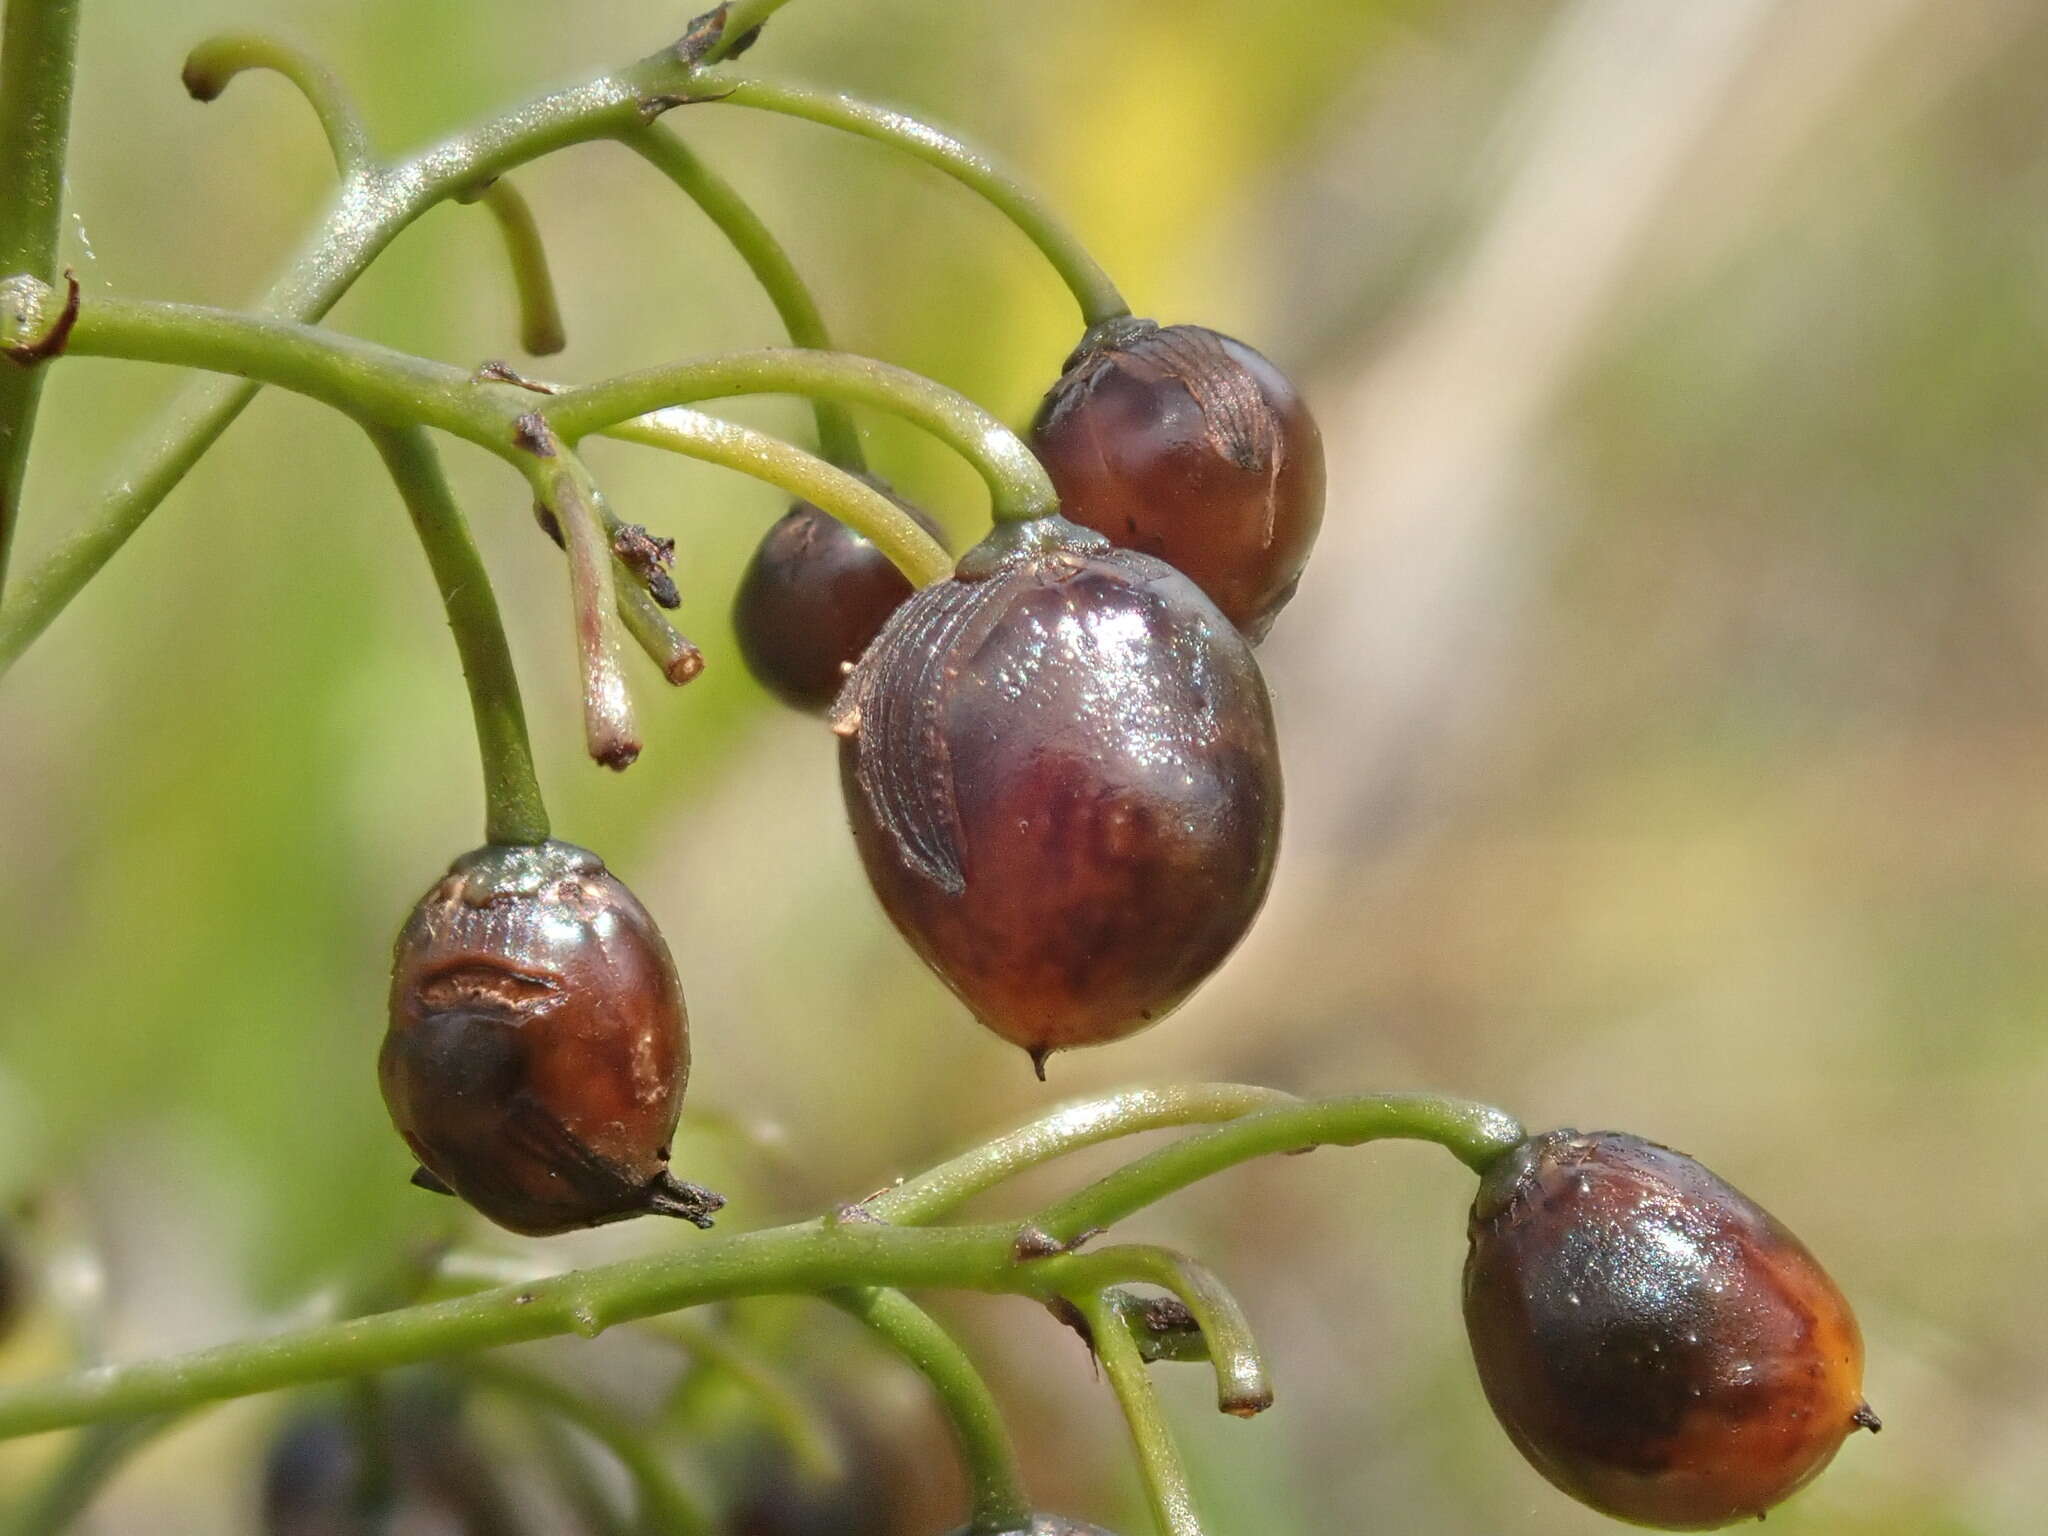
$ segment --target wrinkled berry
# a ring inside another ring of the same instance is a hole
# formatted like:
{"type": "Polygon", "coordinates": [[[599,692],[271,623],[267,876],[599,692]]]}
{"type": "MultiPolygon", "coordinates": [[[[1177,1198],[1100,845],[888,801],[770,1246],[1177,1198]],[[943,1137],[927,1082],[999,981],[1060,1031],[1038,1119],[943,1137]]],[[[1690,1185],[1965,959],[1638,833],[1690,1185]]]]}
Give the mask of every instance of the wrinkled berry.
{"type": "Polygon", "coordinates": [[[1249,639],[1259,641],[1294,591],[1322,521],[1325,486],[1323,449],[1316,424],[1288,379],[1255,349],[1204,327],[1125,320],[1093,331],[1041,404],[1030,441],[1059,491],[1065,516],[1101,532],[1116,544],[1164,559],[1190,577],[1249,639]]]}
{"type": "Polygon", "coordinates": [[[1861,1393],[1863,1349],[1856,1321],[1834,1283],[1797,1239],[1766,1212],[1691,1159],[1631,1135],[1557,1131],[1525,1143],[1487,1173],[1473,1209],[1463,1295],[1468,1332],[1486,1395],[1511,1438],[1535,1467],[1565,1492],[1618,1519],[1675,1530],[1709,1529],[1762,1514],[1818,1474],[1853,1429],[1878,1426],[1861,1393]]]}
{"type": "Polygon", "coordinates": [[[379,1063],[381,1086],[394,1123],[422,1166],[416,1183],[459,1195],[491,1219],[516,1232],[541,1236],[656,1212],[706,1225],[722,1199],[673,1178],[667,1160],[689,1073],[687,1022],[682,995],[668,950],[649,914],[593,853],[552,840],[534,847],[486,847],[463,856],[417,906],[396,943],[389,1024],[379,1063]]]}
{"type": "MultiPolygon", "coordinates": [[[[765,533],[744,574],[735,597],[733,623],[742,656],[754,677],[789,706],[820,714],[830,708],[852,667],[891,615],[913,591],[911,583],[873,543],[810,503],[798,502],[765,533]]],[[[883,487],[878,487],[936,538],[944,538],[933,520],[883,487]]]]}
{"type": "Polygon", "coordinates": [[[985,1025],[1038,1060],[1055,1050],[1119,1039],[1166,1015],[1214,971],[1250,926],[1270,883],[1282,809],[1279,764],[1267,691],[1247,643],[1188,579],[1168,566],[1054,518],[1000,529],[962,560],[954,577],[923,590],[899,610],[854,673],[835,711],[845,797],[863,863],[884,908],[909,941],[985,1025]]]}

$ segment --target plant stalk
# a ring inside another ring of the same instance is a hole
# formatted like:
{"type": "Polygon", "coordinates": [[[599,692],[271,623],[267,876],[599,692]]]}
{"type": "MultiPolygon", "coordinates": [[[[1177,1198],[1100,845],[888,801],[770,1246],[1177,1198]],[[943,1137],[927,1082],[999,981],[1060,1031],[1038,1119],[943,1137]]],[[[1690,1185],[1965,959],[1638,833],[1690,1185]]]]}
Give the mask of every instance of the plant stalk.
{"type": "MultiPolygon", "coordinates": [[[[621,138],[623,143],[665,175],[698,205],[734,248],[774,306],[793,346],[809,350],[832,351],[832,339],[809,287],[773,233],[730,183],[711,169],[674,132],[658,124],[621,138]]],[[[850,414],[837,401],[818,399],[812,401],[821,453],[829,462],[854,473],[863,473],[867,466],[860,436],[850,414]]]]}
{"type": "Polygon", "coordinates": [[[849,96],[748,77],[727,69],[700,70],[690,84],[691,100],[750,107],[814,122],[887,144],[933,166],[967,186],[1005,215],[1045,256],[1076,299],[1087,328],[1130,314],[1129,306],[1106,272],[1044,200],[981,152],[907,114],[864,103],[849,96]]]}
{"type": "MultiPolygon", "coordinates": [[[[54,283],[64,202],[64,175],[71,123],[78,29],[82,0],[5,0],[4,20],[0,20],[0,277],[23,273],[54,283]]],[[[21,507],[43,369],[0,363],[0,596],[6,591],[10,550],[21,507]]]]}
{"type": "Polygon", "coordinates": [[[1147,1498],[1161,1536],[1204,1536],[1183,1461],[1146,1366],[1128,1332],[1107,1303],[1092,1295],[1077,1302],[1089,1323],[1100,1364],[1123,1410],[1137,1456],[1147,1498]]]}
{"type": "Polygon", "coordinates": [[[496,845],[538,844],[549,837],[549,822],[533,761],[518,681],[492,583],[460,510],[454,500],[431,442],[420,428],[372,428],[369,434],[404,500],[434,576],[459,653],[471,703],[481,759],[486,806],[485,842],[496,845]]]}

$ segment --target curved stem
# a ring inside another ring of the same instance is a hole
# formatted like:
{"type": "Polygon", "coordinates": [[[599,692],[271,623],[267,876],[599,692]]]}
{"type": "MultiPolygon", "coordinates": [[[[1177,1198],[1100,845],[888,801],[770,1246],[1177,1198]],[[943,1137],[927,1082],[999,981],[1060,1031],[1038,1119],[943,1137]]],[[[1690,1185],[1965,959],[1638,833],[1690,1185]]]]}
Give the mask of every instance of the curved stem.
{"type": "Polygon", "coordinates": [[[189,53],[182,72],[182,82],[195,101],[210,102],[217,98],[237,74],[253,69],[267,69],[282,76],[295,86],[314,109],[340,172],[347,179],[371,170],[376,156],[355,103],[335,73],[311,54],[278,40],[254,34],[226,34],[202,42],[189,53]]]}
{"type": "Polygon", "coordinates": [[[897,414],[928,430],[970,461],[989,485],[993,515],[1000,521],[1026,521],[1058,512],[1058,496],[1042,466],[1022,441],[995,417],[960,394],[908,370],[852,354],[791,349],[768,349],[732,353],[650,369],[562,392],[546,407],[550,420],[572,440],[660,408],[750,394],[781,393],[846,400],[897,414]]]}
{"type": "Polygon", "coordinates": [[[462,1371],[480,1385],[539,1408],[571,1424],[604,1445],[630,1475],[637,1490],[641,1528],[668,1536],[716,1536],[717,1521],[702,1499],[686,1488],[649,1444],[643,1429],[593,1398],[588,1397],[541,1373],[497,1359],[477,1359],[465,1362],[462,1371]]]}
{"type": "Polygon", "coordinates": [[[1441,1144],[1477,1173],[1524,1140],[1521,1126],[1502,1111],[1476,1103],[1429,1095],[1373,1095],[1323,1100],[1260,1111],[1174,1143],[1132,1163],[1046,1209],[1028,1223],[1056,1242],[1071,1242],[1085,1232],[1105,1228],[1164,1197],[1238,1163],[1261,1156],[1325,1145],[1353,1146],[1390,1137],[1441,1144]]]}
{"type": "Polygon", "coordinates": [[[826,125],[893,146],[937,168],[969,187],[1009,218],[1046,257],[1076,298],[1087,328],[1130,314],[1129,306],[1101,266],[1041,198],[979,151],[907,114],[877,107],[844,95],[750,78],[727,69],[699,70],[690,83],[690,99],[751,107],[826,125]]]}
{"type": "Polygon", "coordinates": [[[1027,1529],[1032,1513],[1011,1441],[992,1393],[969,1358],[945,1328],[901,1292],[882,1289],[832,1292],[827,1299],[868,1326],[925,1376],[941,1400],[970,1476],[972,1512],[968,1529],[975,1536],[997,1536],[1027,1529]]]}
{"type": "MultiPolygon", "coordinates": [[[[738,253],[773,304],[794,347],[831,351],[833,344],[812,293],[772,232],[729,182],[708,167],[676,134],[657,124],[621,138],[621,142],[659,170],[698,205],[738,253]]],[[[849,413],[835,401],[813,400],[821,453],[832,463],[858,474],[867,468],[860,437],[849,413]]]]}
{"type": "Polygon", "coordinates": [[[526,467],[536,495],[563,532],[570,571],[570,585],[582,679],[586,748],[595,762],[615,770],[627,769],[639,756],[641,743],[631,697],[620,663],[621,622],[611,546],[596,485],[572,451],[557,440],[542,418],[532,417],[525,433],[532,450],[526,467]]]}
{"type": "Polygon", "coordinates": [[[1047,1290],[1071,1299],[1096,1293],[1111,1285],[1141,1281],[1170,1291],[1187,1306],[1201,1330],[1217,1375],[1219,1411],[1239,1417],[1251,1417],[1271,1406],[1274,1397],[1255,1338],[1240,1303],[1209,1268],[1184,1255],[1155,1245],[1124,1244],[1090,1253],[1044,1260],[1041,1282],[1047,1290]]]}
{"type": "Polygon", "coordinates": [[[601,435],[668,450],[748,474],[816,506],[874,543],[917,587],[949,577],[953,558],[915,519],[873,485],[767,433],[685,408],[667,408],[599,429],[601,435]]]}
{"type": "Polygon", "coordinates": [[[1025,1171],[1081,1148],[1149,1130],[1229,1120],[1262,1109],[1300,1101],[1279,1090],[1241,1084],[1201,1084],[1128,1090],[1066,1105],[1031,1123],[962,1154],[863,1203],[870,1215],[903,1225],[926,1224],[950,1214],[972,1198],[1025,1171]]]}
{"type": "MultiPolygon", "coordinates": [[[[541,97],[378,172],[346,181],[324,224],[260,304],[266,314],[313,321],[325,314],[376,256],[405,228],[436,203],[555,149],[631,131],[676,101],[689,77],[689,66],[669,47],[633,65],[541,97]]],[[[183,391],[160,424],[139,445],[77,533],[45,560],[0,612],[0,670],[4,670],[118,551],[256,394],[256,382],[204,380],[183,391]]],[[[24,12],[76,9],[76,0],[58,0],[57,5],[30,5],[24,12]]],[[[0,423],[7,419],[4,392],[16,386],[0,381],[0,423]]]]}
{"type": "Polygon", "coordinates": [[[695,1360],[721,1372],[751,1396],[775,1434],[790,1451],[794,1465],[806,1476],[819,1481],[836,1480],[844,1475],[844,1461],[831,1430],[801,1392],[774,1363],[744,1345],[727,1330],[706,1326],[682,1314],[648,1320],[646,1327],[680,1345],[695,1360]]]}
{"type": "Polygon", "coordinates": [[[519,312],[521,349],[532,356],[548,356],[561,352],[566,344],[565,327],[541,232],[529,203],[508,179],[495,179],[475,198],[492,214],[501,234],[514,282],[519,312]]]}
{"type": "MultiPolygon", "coordinates": [[[[55,279],[62,215],[81,0],[6,0],[0,31],[0,189],[0,277],[21,271],[46,282],[55,279]]],[[[10,550],[21,504],[43,369],[0,364],[0,594],[5,592],[10,550]]]]}
{"type": "Polygon", "coordinates": [[[1137,1454],[1147,1497],[1161,1536],[1204,1536],[1183,1462],[1146,1367],[1133,1340],[1107,1304],[1092,1296],[1078,1303],[1096,1341],[1097,1356],[1124,1413],[1137,1454]]]}
{"type": "Polygon", "coordinates": [[[432,445],[420,428],[372,428],[368,432],[403,497],[434,574],[461,659],[481,755],[486,804],[485,842],[493,844],[537,844],[549,837],[549,824],[532,757],[518,682],[493,587],[464,519],[449,489],[432,445]]]}

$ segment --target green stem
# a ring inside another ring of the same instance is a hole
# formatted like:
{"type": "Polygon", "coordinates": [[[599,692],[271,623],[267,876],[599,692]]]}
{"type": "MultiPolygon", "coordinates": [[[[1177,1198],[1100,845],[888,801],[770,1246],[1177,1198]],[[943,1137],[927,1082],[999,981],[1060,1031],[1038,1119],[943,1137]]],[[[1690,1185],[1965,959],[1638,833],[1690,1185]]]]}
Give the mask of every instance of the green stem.
{"type": "Polygon", "coordinates": [[[970,188],[1008,217],[1043,253],[1076,298],[1087,328],[1130,314],[1130,308],[1110,278],[1046,202],[982,153],[913,117],[838,94],[751,78],[726,69],[699,69],[689,87],[692,100],[752,107],[829,126],[893,146],[939,169],[970,188]]]}
{"type": "Polygon", "coordinates": [[[508,179],[500,178],[491,182],[477,198],[497,222],[513,276],[520,319],[520,346],[532,356],[549,356],[561,352],[566,344],[565,325],[539,225],[527,200],[508,179]]]}
{"type": "Polygon", "coordinates": [[[915,519],[873,485],[767,433],[695,411],[669,407],[600,429],[603,435],[679,453],[748,474],[816,506],[874,543],[916,586],[922,587],[952,574],[953,558],[915,519]]]}
{"type": "Polygon", "coordinates": [[[568,1333],[592,1336],[613,1325],[741,1295],[814,1293],[862,1285],[958,1287],[1030,1293],[1036,1280],[1010,1259],[1011,1230],[1003,1227],[909,1230],[862,1223],[831,1227],[813,1223],[728,1236],[714,1234],[670,1252],[336,1323],[321,1324],[191,1354],[94,1369],[0,1391],[0,1440],[130,1414],[155,1412],[377,1371],[568,1333]]]}
{"type": "Polygon", "coordinates": [[[863,1203],[875,1217],[902,1225],[927,1224],[949,1215],[972,1198],[1028,1170],[1081,1148],[1145,1131],[1234,1119],[1257,1110],[1300,1101],[1279,1090],[1236,1084],[1202,1084],[1128,1090],[1063,1106],[1038,1120],[954,1158],[863,1203]]]}
{"type": "MultiPolygon", "coordinates": [[[[322,317],[377,255],[403,230],[434,204],[558,148],[633,131],[679,94],[688,80],[687,66],[668,48],[633,65],[529,102],[383,170],[345,182],[326,221],[260,306],[265,313],[308,321],[322,317]]],[[[256,382],[206,380],[186,388],[126,464],[76,535],[49,556],[0,614],[0,672],[11,663],[130,538],[258,391],[256,382]]],[[[11,0],[8,16],[76,11],[76,0],[38,7],[29,0],[11,0]]],[[[26,269],[53,276],[38,264],[8,261],[0,274],[26,269]]],[[[0,381],[0,422],[13,419],[4,396],[14,385],[0,381]]],[[[0,491],[11,501],[15,488],[0,481],[0,491]]],[[[0,454],[16,452],[0,441],[0,454]]]]}
{"type": "Polygon", "coordinates": [[[6,1536],[58,1536],[73,1529],[75,1521],[136,1453],[177,1421],[178,1414],[161,1414],[135,1418],[111,1419],[85,1427],[27,1500],[0,1522],[0,1532],[6,1536]]]}
{"type": "Polygon", "coordinates": [[[1502,1111],[1475,1103],[1431,1095],[1374,1095],[1330,1099],[1256,1112],[1169,1145],[1110,1174],[1047,1209],[1028,1223],[1056,1242],[1070,1242],[1089,1230],[1106,1228],[1166,1196],[1232,1166],[1256,1157],[1326,1145],[1353,1146],[1380,1139],[1410,1139],[1439,1143],[1478,1173],[1523,1140],[1522,1127],[1502,1111]]]}
{"type": "Polygon", "coordinates": [[[1077,1302],[1088,1320],[1101,1366],[1123,1410],[1137,1455],[1148,1501],[1161,1536],[1203,1536],[1203,1529],[1180,1453],[1145,1365],[1133,1340],[1107,1304],[1093,1296],[1077,1302]]]}
{"type": "MultiPolygon", "coordinates": [[[[663,126],[658,125],[622,137],[622,142],[659,170],[698,205],[738,253],[773,304],[794,347],[831,351],[833,343],[810,289],[772,232],[729,182],[708,167],[680,138],[663,126]]],[[[834,400],[813,400],[821,453],[832,463],[857,474],[867,469],[860,436],[849,413],[834,400]]]]}
{"type": "Polygon", "coordinates": [[[743,1389],[752,1398],[773,1432],[789,1451],[795,1466],[805,1477],[820,1481],[837,1480],[845,1475],[844,1461],[831,1429],[812,1408],[802,1392],[774,1363],[747,1347],[725,1330],[709,1327],[683,1315],[648,1320],[647,1327],[679,1344],[697,1362],[711,1367],[743,1389]]]}
{"type": "Polygon", "coordinates": [[[251,69],[269,70],[282,76],[298,89],[315,111],[341,175],[349,179],[372,170],[375,156],[367,130],[349,93],[332,70],[307,52],[277,40],[254,34],[225,34],[200,43],[187,57],[181,79],[194,100],[210,103],[220,95],[236,75],[251,69]]]}
{"type": "Polygon", "coordinates": [[[370,434],[404,500],[435,577],[462,662],[480,750],[487,811],[485,841],[492,844],[538,844],[549,836],[549,823],[534,766],[516,673],[490,578],[445,479],[432,444],[420,428],[372,428],[370,434]]]}
{"type": "Polygon", "coordinates": [[[1251,1417],[1271,1406],[1274,1397],[1255,1338],[1240,1303],[1209,1268],[1175,1251],[1151,1245],[1124,1244],[1083,1255],[1071,1255],[1045,1260],[1040,1284],[1069,1298],[1094,1294],[1112,1285],[1140,1282],[1168,1289],[1189,1308],[1201,1330],[1217,1377],[1219,1411],[1239,1417],[1251,1417]]]}
{"type": "Polygon", "coordinates": [[[784,393],[844,400],[897,414],[937,436],[973,464],[989,486],[994,517],[1000,521],[1028,521],[1058,512],[1058,496],[1042,466],[1020,439],[993,416],[957,392],[905,369],[852,354],[791,349],[762,349],[671,364],[564,391],[547,404],[548,416],[571,441],[663,407],[752,394],[784,393]]]}
{"type": "Polygon", "coordinates": [[[659,605],[636,582],[615,582],[618,594],[618,613],[626,633],[658,667],[666,681],[680,687],[702,674],[705,665],[701,650],[669,623],[659,605]]]}
{"type": "Polygon", "coordinates": [[[1023,1531],[1030,1523],[1031,1509],[1012,1444],[994,1396],[966,1354],[945,1328],[901,1292],[879,1289],[832,1292],[827,1299],[867,1325],[928,1379],[944,1408],[970,1476],[972,1513],[968,1529],[977,1536],[1023,1531]]]}
{"type": "MultiPolygon", "coordinates": [[[[82,0],[5,0],[4,21],[0,21],[0,190],[0,278],[22,271],[46,282],[55,281],[64,196],[64,174],[71,122],[78,24],[82,0]]],[[[10,548],[22,500],[43,370],[0,364],[0,594],[5,592],[10,548]]]]}
{"type": "Polygon", "coordinates": [[[650,1444],[643,1428],[604,1405],[539,1372],[498,1359],[483,1358],[465,1362],[462,1370],[480,1385],[547,1412],[571,1424],[605,1446],[632,1478],[639,1498],[640,1527],[647,1536],[715,1536],[718,1522],[702,1500],[683,1485],[650,1444]]]}

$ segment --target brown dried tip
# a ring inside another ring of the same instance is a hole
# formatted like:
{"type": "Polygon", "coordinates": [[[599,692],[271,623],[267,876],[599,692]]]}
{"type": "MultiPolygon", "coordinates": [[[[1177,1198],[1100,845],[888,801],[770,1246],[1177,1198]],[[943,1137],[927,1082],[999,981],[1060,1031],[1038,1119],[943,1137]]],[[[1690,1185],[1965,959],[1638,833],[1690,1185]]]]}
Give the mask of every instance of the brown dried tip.
{"type": "Polygon", "coordinates": [[[514,443],[521,449],[543,459],[556,457],[559,447],[558,440],[547,418],[539,412],[530,412],[519,417],[515,423],[514,443]]]}
{"type": "Polygon", "coordinates": [[[648,592],[658,606],[672,610],[681,606],[680,594],[670,574],[676,547],[675,540],[654,535],[639,524],[622,524],[612,533],[612,551],[648,592]]]}
{"type": "Polygon", "coordinates": [[[66,289],[65,303],[56,320],[42,336],[31,342],[8,345],[0,349],[9,360],[22,367],[32,367],[61,355],[65,350],[79,315],[81,290],[74,271],[67,268],[64,274],[66,289]]]}

